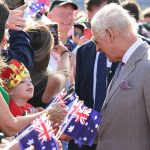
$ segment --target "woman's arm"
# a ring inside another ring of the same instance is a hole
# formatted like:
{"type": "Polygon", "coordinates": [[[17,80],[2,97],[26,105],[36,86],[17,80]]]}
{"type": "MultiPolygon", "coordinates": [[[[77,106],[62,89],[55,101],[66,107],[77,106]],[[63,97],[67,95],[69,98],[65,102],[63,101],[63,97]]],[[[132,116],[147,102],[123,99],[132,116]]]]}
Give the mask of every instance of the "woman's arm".
{"type": "Polygon", "coordinates": [[[11,136],[16,134],[16,133],[20,131],[24,128],[32,121],[38,116],[42,113],[37,113],[32,115],[26,116],[14,117],[13,116],[9,110],[8,106],[3,98],[2,94],[0,92],[0,108],[1,106],[0,113],[0,121],[1,119],[0,126],[0,130],[6,134],[7,136],[11,136]]]}
{"type": "Polygon", "coordinates": [[[61,103],[57,103],[51,106],[52,107],[48,109],[50,110],[45,110],[41,112],[33,114],[26,116],[13,117],[13,116],[9,110],[8,106],[3,98],[2,94],[0,92],[0,107],[1,105],[0,114],[0,118],[1,122],[0,123],[0,131],[1,131],[8,136],[10,136],[14,135],[20,131],[28,125],[36,118],[43,113],[47,113],[49,115],[49,119],[55,123],[60,123],[64,118],[66,114],[67,113],[65,109],[62,108],[62,104],[61,103]]]}
{"type": "Polygon", "coordinates": [[[68,77],[69,77],[70,65],[69,52],[65,46],[61,44],[57,46],[57,49],[59,49],[61,54],[61,59],[58,65],[57,72],[53,74],[50,74],[48,77],[48,82],[45,90],[42,96],[42,102],[45,103],[49,103],[50,99],[56,94],[62,90],[62,89],[65,85],[68,77]]]}

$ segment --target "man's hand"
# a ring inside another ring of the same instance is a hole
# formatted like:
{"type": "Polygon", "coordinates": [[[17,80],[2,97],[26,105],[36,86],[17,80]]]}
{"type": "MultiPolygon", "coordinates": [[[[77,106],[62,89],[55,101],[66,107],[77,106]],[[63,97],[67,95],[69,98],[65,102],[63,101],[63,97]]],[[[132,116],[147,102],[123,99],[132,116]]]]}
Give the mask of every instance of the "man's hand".
{"type": "Polygon", "coordinates": [[[48,109],[48,113],[50,116],[50,120],[55,123],[61,123],[64,119],[67,113],[67,109],[66,111],[65,107],[63,103],[53,103],[55,104],[51,104],[51,106],[49,110],[48,109]]]}

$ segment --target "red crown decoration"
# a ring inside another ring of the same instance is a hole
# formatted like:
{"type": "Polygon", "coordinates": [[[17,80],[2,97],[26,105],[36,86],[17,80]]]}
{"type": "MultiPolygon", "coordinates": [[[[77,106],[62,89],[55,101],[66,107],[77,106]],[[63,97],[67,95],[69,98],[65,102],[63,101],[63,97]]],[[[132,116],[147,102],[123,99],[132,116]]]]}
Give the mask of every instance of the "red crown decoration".
{"type": "Polygon", "coordinates": [[[1,78],[3,81],[4,88],[9,89],[10,89],[16,86],[21,81],[25,78],[30,75],[28,70],[27,69],[24,65],[23,63],[16,61],[18,60],[12,59],[5,68],[2,69],[1,74],[1,78]]]}

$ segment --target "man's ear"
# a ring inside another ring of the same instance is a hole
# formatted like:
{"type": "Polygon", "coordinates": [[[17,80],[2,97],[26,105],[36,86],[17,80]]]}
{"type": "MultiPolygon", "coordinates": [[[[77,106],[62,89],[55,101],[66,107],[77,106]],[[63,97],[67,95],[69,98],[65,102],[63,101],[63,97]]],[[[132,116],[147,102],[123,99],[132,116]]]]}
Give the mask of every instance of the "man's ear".
{"type": "Polygon", "coordinates": [[[115,39],[113,30],[109,29],[106,29],[106,31],[108,38],[110,42],[114,42],[115,39]]]}

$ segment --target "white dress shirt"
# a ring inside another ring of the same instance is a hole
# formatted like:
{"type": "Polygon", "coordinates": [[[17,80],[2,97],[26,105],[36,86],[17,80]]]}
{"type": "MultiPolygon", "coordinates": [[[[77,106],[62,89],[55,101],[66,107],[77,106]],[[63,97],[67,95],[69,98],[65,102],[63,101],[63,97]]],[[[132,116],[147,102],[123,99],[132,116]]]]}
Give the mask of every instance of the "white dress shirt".
{"type": "MultiPolygon", "coordinates": [[[[95,101],[96,89],[96,81],[97,71],[97,67],[98,59],[100,52],[97,52],[96,55],[94,67],[93,78],[93,97],[94,103],[93,107],[95,105],[95,101]]],[[[107,68],[111,68],[112,63],[107,59],[107,68]]],[[[107,82],[107,81],[106,80],[106,82],[107,82]]]]}
{"type": "Polygon", "coordinates": [[[140,38],[127,50],[122,59],[122,62],[126,64],[129,59],[134,52],[144,41],[140,38]]]}

